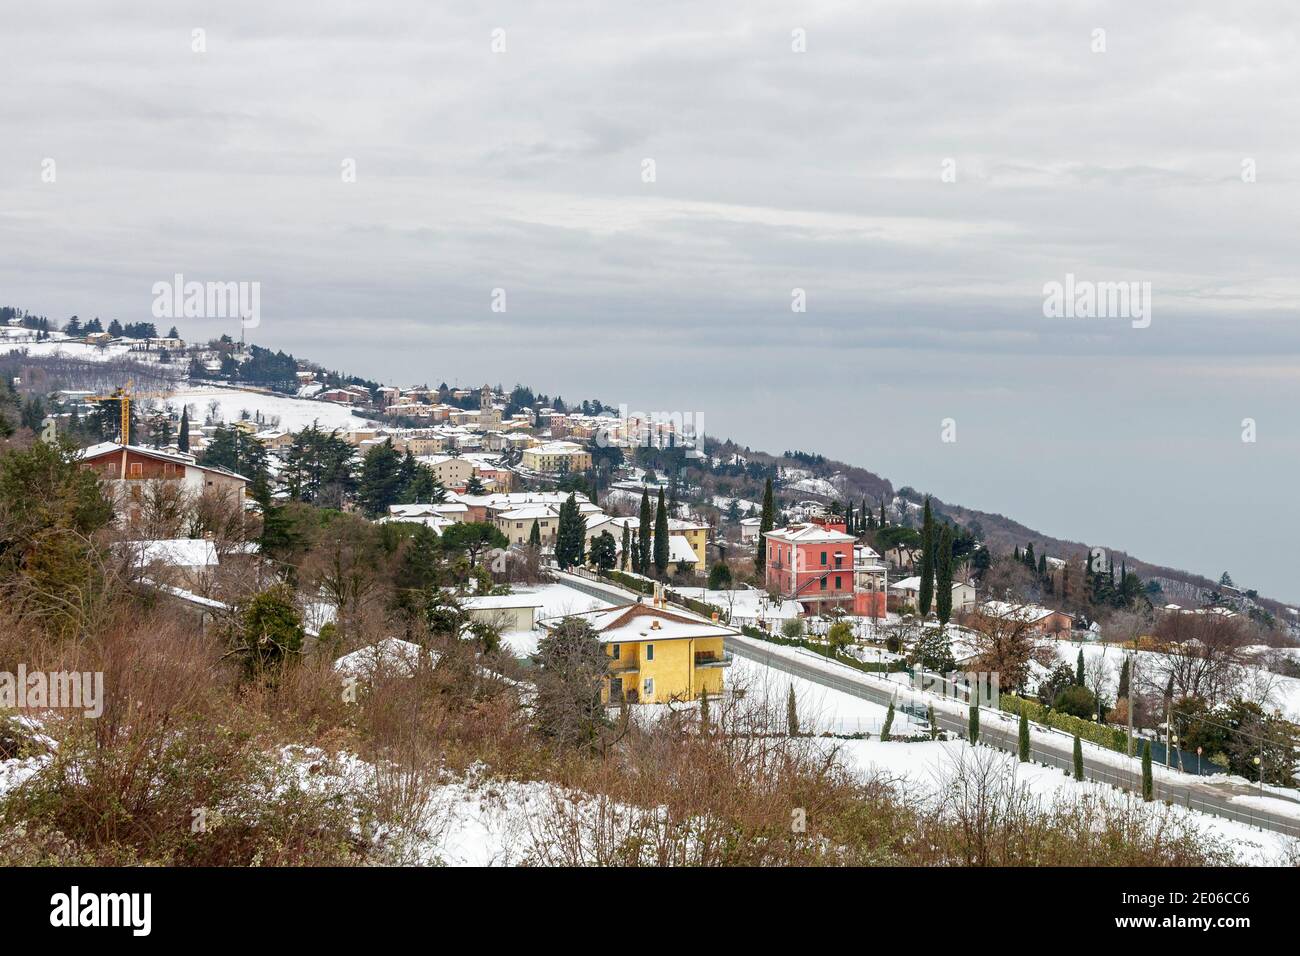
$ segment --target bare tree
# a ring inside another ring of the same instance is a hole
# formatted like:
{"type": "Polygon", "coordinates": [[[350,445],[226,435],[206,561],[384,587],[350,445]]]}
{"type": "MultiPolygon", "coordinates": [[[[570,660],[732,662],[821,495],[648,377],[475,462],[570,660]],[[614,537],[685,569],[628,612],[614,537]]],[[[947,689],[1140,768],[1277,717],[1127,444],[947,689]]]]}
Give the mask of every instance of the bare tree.
{"type": "Polygon", "coordinates": [[[975,651],[974,670],[999,674],[1000,686],[1021,691],[1028,680],[1031,661],[1049,668],[1056,658],[1052,640],[1039,634],[1031,624],[1023,606],[1011,605],[1000,613],[984,612],[971,616],[969,637],[975,651]]]}

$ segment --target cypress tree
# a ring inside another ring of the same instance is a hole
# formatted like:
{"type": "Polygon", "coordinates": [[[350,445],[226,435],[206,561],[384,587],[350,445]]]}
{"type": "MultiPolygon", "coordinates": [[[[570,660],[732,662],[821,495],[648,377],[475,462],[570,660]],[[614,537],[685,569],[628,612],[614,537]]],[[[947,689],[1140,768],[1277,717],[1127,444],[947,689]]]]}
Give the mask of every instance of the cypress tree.
{"type": "Polygon", "coordinates": [[[972,744],[977,743],[979,735],[979,708],[977,704],[971,704],[969,712],[969,737],[972,744]]]}
{"type": "Polygon", "coordinates": [[[924,503],[922,537],[922,568],[918,596],[919,611],[923,617],[929,615],[934,595],[935,541],[933,520],[929,496],[927,496],[924,503]]]}
{"type": "Polygon", "coordinates": [[[630,527],[625,523],[622,530],[622,548],[620,558],[620,568],[626,572],[630,559],[631,538],[630,533],[630,527]]]}
{"type": "Polygon", "coordinates": [[[540,523],[535,519],[530,530],[528,544],[530,547],[540,549],[541,545],[540,528],[540,523]]]}
{"type": "Polygon", "coordinates": [[[663,488],[660,488],[655,520],[653,558],[656,571],[659,575],[663,575],[667,570],[670,552],[667,508],[665,504],[663,488]]]}
{"type": "Polygon", "coordinates": [[[878,527],[883,528],[886,526],[886,513],[884,497],[882,496],[880,506],[880,511],[879,516],[878,527]]]}
{"type": "Polygon", "coordinates": [[[797,702],[792,683],[789,687],[787,702],[787,729],[790,736],[799,736],[799,725],[797,711],[797,702]]]}
{"type": "Polygon", "coordinates": [[[1080,737],[1074,734],[1073,753],[1073,762],[1074,778],[1078,781],[1084,780],[1084,764],[1083,755],[1080,737]]]}
{"type": "Polygon", "coordinates": [[[765,483],[758,537],[756,542],[755,561],[756,574],[762,575],[765,571],[766,547],[766,539],[765,534],[773,529],[774,523],[774,502],[772,480],[768,477],[765,483]]]}
{"type": "Polygon", "coordinates": [[[1019,750],[1018,754],[1020,762],[1028,762],[1030,758],[1030,737],[1029,724],[1025,710],[1022,706],[1019,718],[1019,750]]]}
{"type": "Polygon", "coordinates": [[[1080,687],[1085,686],[1084,661],[1084,654],[1081,647],[1077,655],[1075,682],[1080,687]]]}
{"type": "Polygon", "coordinates": [[[636,559],[634,569],[637,574],[646,574],[650,565],[651,509],[647,489],[643,488],[643,495],[640,508],[636,559]]]}
{"type": "Polygon", "coordinates": [[[1144,743],[1142,759],[1142,792],[1143,800],[1149,802],[1153,799],[1153,782],[1151,758],[1151,748],[1149,740],[1144,743]]]}
{"type": "Polygon", "coordinates": [[[890,735],[895,712],[894,703],[892,698],[887,708],[887,713],[880,736],[881,742],[886,742],[890,740],[890,735]]]}
{"type": "Polygon", "coordinates": [[[188,406],[183,408],[178,435],[178,447],[181,452],[188,453],[190,449],[188,406]]]}
{"type": "Polygon", "coordinates": [[[1117,699],[1126,699],[1129,695],[1129,660],[1126,656],[1122,665],[1118,684],[1117,695],[1117,699]]]}
{"type": "Polygon", "coordinates": [[[855,534],[854,519],[854,510],[851,502],[846,505],[845,516],[845,523],[846,533],[851,534],[855,534]]]}
{"type": "Polygon", "coordinates": [[[941,626],[946,626],[951,617],[952,607],[953,563],[953,543],[952,526],[945,523],[940,539],[937,558],[936,611],[941,626]]]}
{"type": "Polygon", "coordinates": [[[930,727],[930,734],[932,739],[936,739],[938,735],[939,731],[933,704],[929,704],[927,708],[927,717],[930,727]]]}

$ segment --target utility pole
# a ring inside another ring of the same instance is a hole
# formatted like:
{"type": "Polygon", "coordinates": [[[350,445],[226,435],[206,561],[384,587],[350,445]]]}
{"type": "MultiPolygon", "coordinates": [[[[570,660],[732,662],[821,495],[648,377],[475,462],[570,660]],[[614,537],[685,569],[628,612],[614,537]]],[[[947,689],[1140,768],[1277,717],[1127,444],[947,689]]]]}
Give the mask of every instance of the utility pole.
{"type": "Polygon", "coordinates": [[[1136,684],[1136,653],[1130,653],[1127,707],[1127,723],[1128,743],[1127,748],[1129,757],[1134,756],[1133,721],[1134,697],[1133,691],[1136,684]]]}

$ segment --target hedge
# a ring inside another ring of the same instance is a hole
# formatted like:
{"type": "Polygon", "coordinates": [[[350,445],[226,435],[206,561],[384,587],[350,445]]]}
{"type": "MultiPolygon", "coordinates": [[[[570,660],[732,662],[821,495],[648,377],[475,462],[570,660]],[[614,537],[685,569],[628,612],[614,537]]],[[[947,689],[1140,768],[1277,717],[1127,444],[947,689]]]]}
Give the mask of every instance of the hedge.
{"type": "Polygon", "coordinates": [[[799,647],[813,651],[826,657],[868,673],[880,672],[903,671],[908,669],[905,661],[897,660],[884,663],[864,662],[837,652],[828,645],[812,643],[804,639],[792,639],[770,633],[749,625],[742,625],[740,629],[744,635],[760,640],[785,646],[799,647]]]}
{"type": "Polygon", "coordinates": [[[1055,711],[1036,701],[1002,693],[999,697],[999,709],[1018,716],[1023,711],[1027,719],[1061,730],[1118,752],[1127,754],[1127,733],[1122,730],[1055,711]]]}

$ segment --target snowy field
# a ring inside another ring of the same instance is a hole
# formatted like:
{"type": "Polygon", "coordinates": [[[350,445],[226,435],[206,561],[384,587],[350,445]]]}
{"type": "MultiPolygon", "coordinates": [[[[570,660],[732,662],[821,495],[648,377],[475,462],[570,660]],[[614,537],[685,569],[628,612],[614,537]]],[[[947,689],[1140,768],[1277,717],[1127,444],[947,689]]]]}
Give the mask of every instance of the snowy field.
{"type": "Polygon", "coordinates": [[[63,357],[95,361],[106,361],[126,357],[136,357],[144,361],[150,360],[144,357],[144,353],[131,353],[128,345],[122,344],[102,347],[79,342],[70,342],[53,339],[38,343],[34,342],[15,341],[13,336],[7,336],[0,340],[0,353],[24,352],[34,357],[63,357]]]}
{"type": "Polygon", "coordinates": [[[199,386],[180,390],[162,401],[179,414],[183,406],[191,407],[191,422],[201,423],[206,420],[209,404],[215,401],[219,406],[218,416],[228,424],[246,417],[256,420],[259,412],[267,426],[294,433],[315,423],[319,429],[346,431],[373,424],[372,420],[355,415],[345,406],[293,397],[209,386],[199,386]]]}

